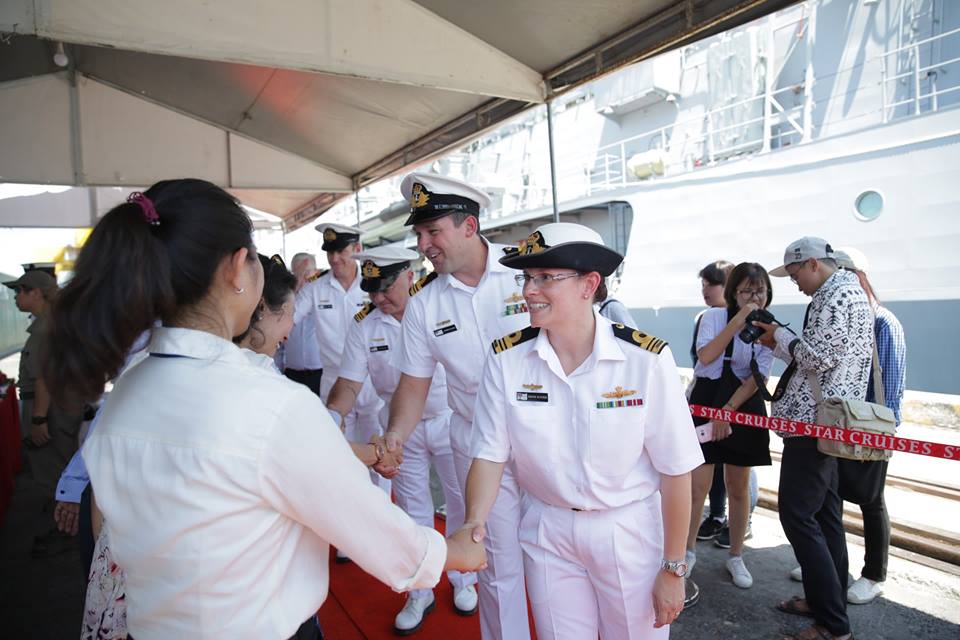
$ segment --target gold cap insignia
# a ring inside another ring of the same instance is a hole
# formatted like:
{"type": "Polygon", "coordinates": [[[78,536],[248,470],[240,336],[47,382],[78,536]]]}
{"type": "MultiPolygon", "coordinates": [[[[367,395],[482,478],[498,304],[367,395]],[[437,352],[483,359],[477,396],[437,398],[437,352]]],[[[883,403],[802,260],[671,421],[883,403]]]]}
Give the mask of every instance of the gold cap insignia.
{"type": "Polygon", "coordinates": [[[518,249],[520,255],[531,255],[541,252],[545,249],[543,235],[538,231],[534,231],[527,239],[520,242],[518,249]]]}
{"type": "Polygon", "coordinates": [[[512,295],[504,300],[504,302],[509,303],[517,303],[525,301],[523,297],[517,293],[513,293],[512,295]]]}
{"type": "Polygon", "coordinates": [[[638,392],[635,390],[627,390],[622,387],[618,385],[612,392],[603,393],[601,397],[608,398],[617,398],[617,399],[636,394],[638,392]]]}
{"type": "Polygon", "coordinates": [[[378,278],[382,275],[379,267],[377,267],[373,261],[368,260],[363,263],[362,268],[362,277],[370,279],[371,278],[378,278]]]}
{"type": "Polygon", "coordinates": [[[538,384],[523,384],[522,387],[527,390],[536,391],[543,388],[543,386],[538,384]]]}
{"type": "Polygon", "coordinates": [[[412,193],[410,201],[410,205],[412,209],[420,208],[426,205],[429,200],[429,193],[427,193],[421,183],[415,183],[413,186],[412,193]]]}
{"type": "Polygon", "coordinates": [[[323,238],[325,242],[334,242],[337,238],[337,234],[335,230],[329,228],[323,231],[323,238]]]}

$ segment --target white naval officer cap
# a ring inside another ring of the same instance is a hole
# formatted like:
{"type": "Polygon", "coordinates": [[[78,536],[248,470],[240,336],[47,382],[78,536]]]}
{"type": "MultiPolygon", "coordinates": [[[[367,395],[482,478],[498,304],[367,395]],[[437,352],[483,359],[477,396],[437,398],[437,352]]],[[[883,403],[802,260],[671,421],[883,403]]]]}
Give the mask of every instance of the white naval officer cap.
{"type": "Polygon", "coordinates": [[[351,244],[359,242],[360,239],[361,229],[336,223],[322,223],[315,226],[315,230],[321,233],[323,238],[322,251],[339,251],[351,244]]]}
{"type": "Polygon", "coordinates": [[[419,253],[399,246],[382,246],[363,251],[355,256],[361,263],[361,280],[360,287],[363,291],[371,293],[385,290],[393,284],[399,274],[409,268],[411,261],[419,259],[419,253]]]}
{"type": "Polygon", "coordinates": [[[624,259],[622,255],[604,245],[602,238],[595,230],[580,224],[560,222],[541,225],[525,240],[521,241],[518,250],[508,250],[508,254],[500,259],[500,263],[513,269],[538,268],[567,268],[585,272],[596,271],[605,277],[611,275],[624,259]]]}
{"type": "Polygon", "coordinates": [[[410,215],[403,225],[408,226],[439,218],[455,212],[463,212],[479,217],[480,210],[490,206],[492,200],[486,193],[462,180],[427,172],[414,172],[407,175],[400,184],[403,197],[410,203],[410,215]]]}

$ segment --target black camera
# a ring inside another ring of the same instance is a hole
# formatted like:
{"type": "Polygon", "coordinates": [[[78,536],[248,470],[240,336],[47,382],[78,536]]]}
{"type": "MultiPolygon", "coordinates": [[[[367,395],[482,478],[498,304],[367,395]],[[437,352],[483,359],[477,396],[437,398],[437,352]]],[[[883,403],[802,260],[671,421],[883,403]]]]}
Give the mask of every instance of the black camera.
{"type": "Polygon", "coordinates": [[[745,343],[750,344],[757,340],[765,331],[761,328],[753,325],[752,322],[757,321],[769,324],[778,323],[772,313],[764,309],[754,309],[747,317],[745,321],[746,325],[741,331],[739,335],[740,339],[745,343]]]}

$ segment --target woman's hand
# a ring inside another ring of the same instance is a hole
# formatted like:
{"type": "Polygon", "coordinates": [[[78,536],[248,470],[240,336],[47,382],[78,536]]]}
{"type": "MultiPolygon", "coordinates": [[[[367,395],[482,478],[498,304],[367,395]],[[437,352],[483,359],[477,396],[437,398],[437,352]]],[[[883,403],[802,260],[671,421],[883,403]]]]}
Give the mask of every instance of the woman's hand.
{"type": "MultiPolygon", "coordinates": [[[[484,545],[478,540],[475,532],[476,526],[466,524],[447,539],[447,558],[444,570],[476,571],[485,569],[487,565],[487,559],[484,545]]],[[[483,524],[478,524],[478,528],[483,528],[483,524]]]]}
{"type": "Polygon", "coordinates": [[[732,432],[732,429],[730,423],[722,420],[713,420],[713,441],[717,441],[722,440],[730,436],[732,432]]]}
{"type": "Polygon", "coordinates": [[[760,308],[757,304],[750,302],[743,306],[730,322],[736,326],[738,331],[746,326],[746,318],[751,312],[760,308]]]}
{"type": "Polygon", "coordinates": [[[652,595],[655,614],[655,629],[671,624],[681,612],[684,603],[685,591],[684,579],[664,571],[659,571],[654,584],[652,595]]]}

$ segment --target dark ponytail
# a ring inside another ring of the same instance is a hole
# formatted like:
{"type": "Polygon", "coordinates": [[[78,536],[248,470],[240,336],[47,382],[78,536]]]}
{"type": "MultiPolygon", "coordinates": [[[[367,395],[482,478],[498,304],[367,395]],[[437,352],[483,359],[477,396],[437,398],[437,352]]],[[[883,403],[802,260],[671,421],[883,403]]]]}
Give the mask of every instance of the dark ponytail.
{"type": "Polygon", "coordinates": [[[48,345],[43,375],[54,401],[69,407],[92,401],[102,394],[105,383],[117,374],[136,338],[159,320],[169,324],[207,295],[221,259],[244,247],[252,248],[252,224],[233,196],[208,182],[191,178],[158,182],[143,194],[158,216],[152,224],[144,206],[134,201],[120,204],[105,215],[92,232],[76,262],[73,278],[62,290],[50,310],[48,345]]]}

